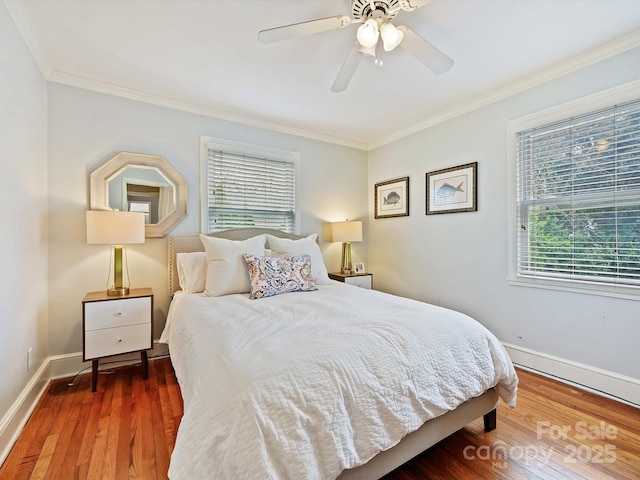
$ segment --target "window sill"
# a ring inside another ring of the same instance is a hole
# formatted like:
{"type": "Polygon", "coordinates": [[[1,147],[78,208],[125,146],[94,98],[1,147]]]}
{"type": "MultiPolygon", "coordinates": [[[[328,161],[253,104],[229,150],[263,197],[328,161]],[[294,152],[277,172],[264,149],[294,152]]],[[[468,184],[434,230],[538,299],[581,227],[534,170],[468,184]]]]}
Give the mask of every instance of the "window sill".
{"type": "Polygon", "coordinates": [[[524,276],[509,276],[507,280],[510,285],[517,286],[537,288],[560,291],[625,299],[632,300],[640,300],[640,287],[628,285],[598,284],[584,281],[568,280],[558,280],[524,276]]]}

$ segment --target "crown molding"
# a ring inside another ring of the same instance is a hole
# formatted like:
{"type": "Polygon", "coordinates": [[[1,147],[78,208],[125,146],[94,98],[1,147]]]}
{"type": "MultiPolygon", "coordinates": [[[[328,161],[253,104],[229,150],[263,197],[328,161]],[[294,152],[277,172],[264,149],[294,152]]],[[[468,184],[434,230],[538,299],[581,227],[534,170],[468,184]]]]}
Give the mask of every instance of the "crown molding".
{"type": "Polygon", "coordinates": [[[22,36],[44,78],[47,79],[52,74],[53,69],[46,57],[40,48],[32,29],[32,23],[24,2],[13,0],[2,0],[16,27],[22,36]]]}
{"type": "Polygon", "coordinates": [[[219,119],[278,132],[340,145],[362,150],[368,150],[368,145],[364,143],[311,131],[288,126],[266,121],[209,107],[151,93],[111,84],[63,72],[54,71],[48,76],[49,81],[79,88],[129,99],[219,119]]]}
{"type": "Polygon", "coordinates": [[[627,51],[640,46],[640,31],[637,31],[590,51],[529,76],[524,80],[514,82],[493,90],[489,93],[472,101],[453,108],[443,114],[435,116],[412,127],[394,133],[375,142],[369,143],[369,151],[426,129],[483,107],[540,85],[627,51]]]}
{"type": "Polygon", "coordinates": [[[47,59],[33,33],[32,22],[24,1],[10,0],[2,0],[19,32],[22,36],[44,78],[49,81],[125,98],[174,109],[278,132],[367,151],[369,147],[366,143],[279,124],[217,109],[172,98],[136,90],[126,87],[102,82],[55,70],[47,59]]]}
{"type": "Polygon", "coordinates": [[[32,24],[24,2],[15,0],[2,0],[15,24],[25,41],[45,79],[49,81],[156,105],[282,133],[339,145],[366,151],[370,151],[439,124],[471,112],[485,106],[535,87],[629,50],[640,46],[640,31],[634,32],[621,38],[532,75],[521,81],[516,81],[491,91],[485,95],[468,102],[460,104],[411,127],[397,131],[370,143],[343,138],[259,119],[177,99],[129,88],[54,70],[39,46],[32,29],[32,24]]]}

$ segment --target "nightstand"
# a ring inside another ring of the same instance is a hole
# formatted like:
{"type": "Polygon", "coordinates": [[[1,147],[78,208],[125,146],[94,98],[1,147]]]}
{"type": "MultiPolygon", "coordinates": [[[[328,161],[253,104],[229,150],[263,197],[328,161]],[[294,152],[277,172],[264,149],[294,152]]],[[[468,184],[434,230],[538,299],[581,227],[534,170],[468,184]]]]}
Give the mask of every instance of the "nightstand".
{"type": "Polygon", "coordinates": [[[336,273],[329,273],[329,278],[335,280],[356,286],[368,289],[372,289],[372,273],[359,273],[343,274],[338,272],[336,273]]]}
{"type": "Polygon", "coordinates": [[[143,378],[148,379],[148,363],[147,350],[152,349],[153,333],[153,292],[151,288],[141,288],[131,289],[129,294],[125,296],[108,296],[106,292],[93,292],[87,293],[82,302],[83,308],[83,361],[92,360],[92,392],[96,391],[99,358],[140,351],[143,370],[143,378]]]}

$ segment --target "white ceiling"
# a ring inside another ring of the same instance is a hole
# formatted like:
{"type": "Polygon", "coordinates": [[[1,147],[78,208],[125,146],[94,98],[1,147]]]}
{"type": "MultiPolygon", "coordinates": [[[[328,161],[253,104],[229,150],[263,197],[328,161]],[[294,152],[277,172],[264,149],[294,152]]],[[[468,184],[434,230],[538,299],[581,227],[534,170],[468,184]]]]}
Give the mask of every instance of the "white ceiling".
{"type": "Polygon", "coordinates": [[[357,26],[266,45],[257,40],[258,30],[351,12],[349,0],[208,0],[188,1],[117,0],[106,1],[48,0],[4,1],[48,79],[76,85],[278,129],[305,134],[363,148],[375,146],[423,127],[630,48],[640,46],[640,0],[437,0],[413,12],[400,12],[393,24],[405,24],[442,50],[456,62],[450,72],[437,76],[400,48],[385,55],[383,68],[375,66],[369,58],[363,59],[347,91],[337,94],[329,90],[355,37],[357,26]]]}

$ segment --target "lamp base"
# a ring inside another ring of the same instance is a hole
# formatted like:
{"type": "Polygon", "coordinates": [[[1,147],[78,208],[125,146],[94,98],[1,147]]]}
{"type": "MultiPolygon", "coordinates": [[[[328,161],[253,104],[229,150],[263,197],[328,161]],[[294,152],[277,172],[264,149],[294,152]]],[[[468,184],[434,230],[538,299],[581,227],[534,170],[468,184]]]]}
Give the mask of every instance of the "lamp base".
{"type": "Polygon", "coordinates": [[[123,253],[124,247],[121,245],[113,245],[114,265],[114,283],[107,291],[107,296],[118,296],[122,297],[129,294],[129,287],[123,285],[123,268],[124,264],[123,259],[123,253]]]}
{"type": "Polygon", "coordinates": [[[129,294],[129,287],[113,287],[107,290],[107,296],[125,296],[129,294]]]}
{"type": "Polygon", "coordinates": [[[350,275],[352,272],[351,249],[351,242],[344,242],[342,245],[341,271],[342,274],[346,275],[350,275]]]}

